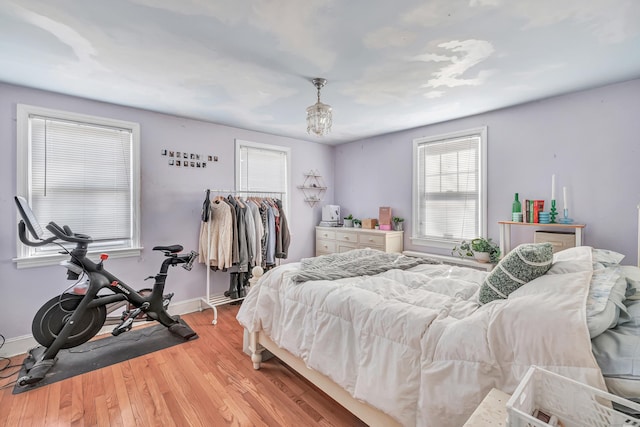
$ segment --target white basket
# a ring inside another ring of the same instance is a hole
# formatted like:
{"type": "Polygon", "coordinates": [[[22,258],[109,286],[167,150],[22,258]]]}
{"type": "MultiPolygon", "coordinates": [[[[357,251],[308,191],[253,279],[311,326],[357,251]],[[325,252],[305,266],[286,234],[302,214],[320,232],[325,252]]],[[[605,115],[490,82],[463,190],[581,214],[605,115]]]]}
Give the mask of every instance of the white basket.
{"type": "Polygon", "coordinates": [[[640,413],[640,405],[623,398],[611,394],[543,369],[532,365],[506,404],[508,417],[506,426],[513,427],[546,427],[550,425],[532,416],[533,412],[538,409],[557,417],[563,427],[640,427],[640,420],[623,413],[612,408],[614,403],[640,413]]]}

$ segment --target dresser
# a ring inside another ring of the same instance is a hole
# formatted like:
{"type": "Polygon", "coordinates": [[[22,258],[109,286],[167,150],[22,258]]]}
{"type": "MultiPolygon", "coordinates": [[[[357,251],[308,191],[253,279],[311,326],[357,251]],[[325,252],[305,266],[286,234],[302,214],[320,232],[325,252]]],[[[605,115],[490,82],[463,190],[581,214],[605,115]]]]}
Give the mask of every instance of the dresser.
{"type": "Polygon", "coordinates": [[[403,231],[387,231],[368,229],[336,227],[316,227],[316,256],[332,253],[336,253],[345,252],[352,249],[365,248],[377,249],[386,252],[403,252],[403,231]]]}

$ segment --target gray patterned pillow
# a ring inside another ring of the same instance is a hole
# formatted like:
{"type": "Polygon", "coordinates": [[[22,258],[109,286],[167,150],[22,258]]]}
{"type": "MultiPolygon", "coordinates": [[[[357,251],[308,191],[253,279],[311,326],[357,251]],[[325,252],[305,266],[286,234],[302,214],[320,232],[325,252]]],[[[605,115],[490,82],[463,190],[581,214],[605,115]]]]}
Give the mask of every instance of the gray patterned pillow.
{"type": "Polygon", "coordinates": [[[523,285],[532,280],[545,274],[550,268],[552,264],[553,252],[551,243],[542,243],[538,244],[523,244],[517,247],[505,256],[485,279],[481,287],[479,294],[479,300],[482,305],[497,299],[506,299],[508,295],[523,285]]]}

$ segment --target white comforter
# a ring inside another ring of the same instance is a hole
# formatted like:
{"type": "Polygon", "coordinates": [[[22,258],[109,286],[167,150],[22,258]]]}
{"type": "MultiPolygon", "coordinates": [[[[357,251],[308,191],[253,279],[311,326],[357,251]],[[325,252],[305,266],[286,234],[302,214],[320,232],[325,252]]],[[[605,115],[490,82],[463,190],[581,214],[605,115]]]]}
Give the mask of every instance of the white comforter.
{"type": "Polygon", "coordinates": [[[511,394],[529,366],[534,364],[605,390],[604,382],[591,350],[585,314],[585,302],[592,270],[590,248],[575,248],[562,253],[547,274],[523,286],[507,299],[480,306],[476,303],[476,293],[486,273],[474,270],[443,265],[422,265],[407,271],[393,270],[374,276],[294,284],[289,277],[299,268],[297,263],[284,265],[270,271],[253,287],[242,305],[237,317],[241,324],[250,331],[262,330],[278,345],[304,360],[309,367],[327,375],[357,398],[387,413],[406,426],[461,426],[493,386],[511,394]]]}

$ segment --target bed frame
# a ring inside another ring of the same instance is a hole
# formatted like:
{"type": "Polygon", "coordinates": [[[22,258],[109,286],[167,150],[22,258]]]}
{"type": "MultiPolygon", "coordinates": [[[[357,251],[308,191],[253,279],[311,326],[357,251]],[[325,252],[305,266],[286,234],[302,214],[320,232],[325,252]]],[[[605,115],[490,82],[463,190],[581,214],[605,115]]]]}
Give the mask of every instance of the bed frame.
{"type": "Polygon", "coordinates": [[[286,350],[280,348],[265,334],[260,331],[249,334],[249,343],[248,348],[250,352],[254,369],[259,369],[262,361],[262,354],[264,350],[268,351],[329,396],[338,403],[371,427],[388,427],[401,426],[398,422],[385,413],[365,403],[354,398],[345,390],[328,377],[318,372],[307,367],[303,360],[296,357],[286,350]]]}
{"type": "MultiPolygon", "coordinates": [[[[303,360],[276,345],[262,330],[248,334],[247,352],[250,354],[254,369],[258,370],[263,359],[263,352],[266,350],[322,391],[365,423],[372,427],[401,427],[398,422],[387,414],[351,396],[348,392],[328,377],[307,367],[303,360]]],[[[254,267],[249,284],[253,285],[264,273],[262,268],[254,267]]]]}

